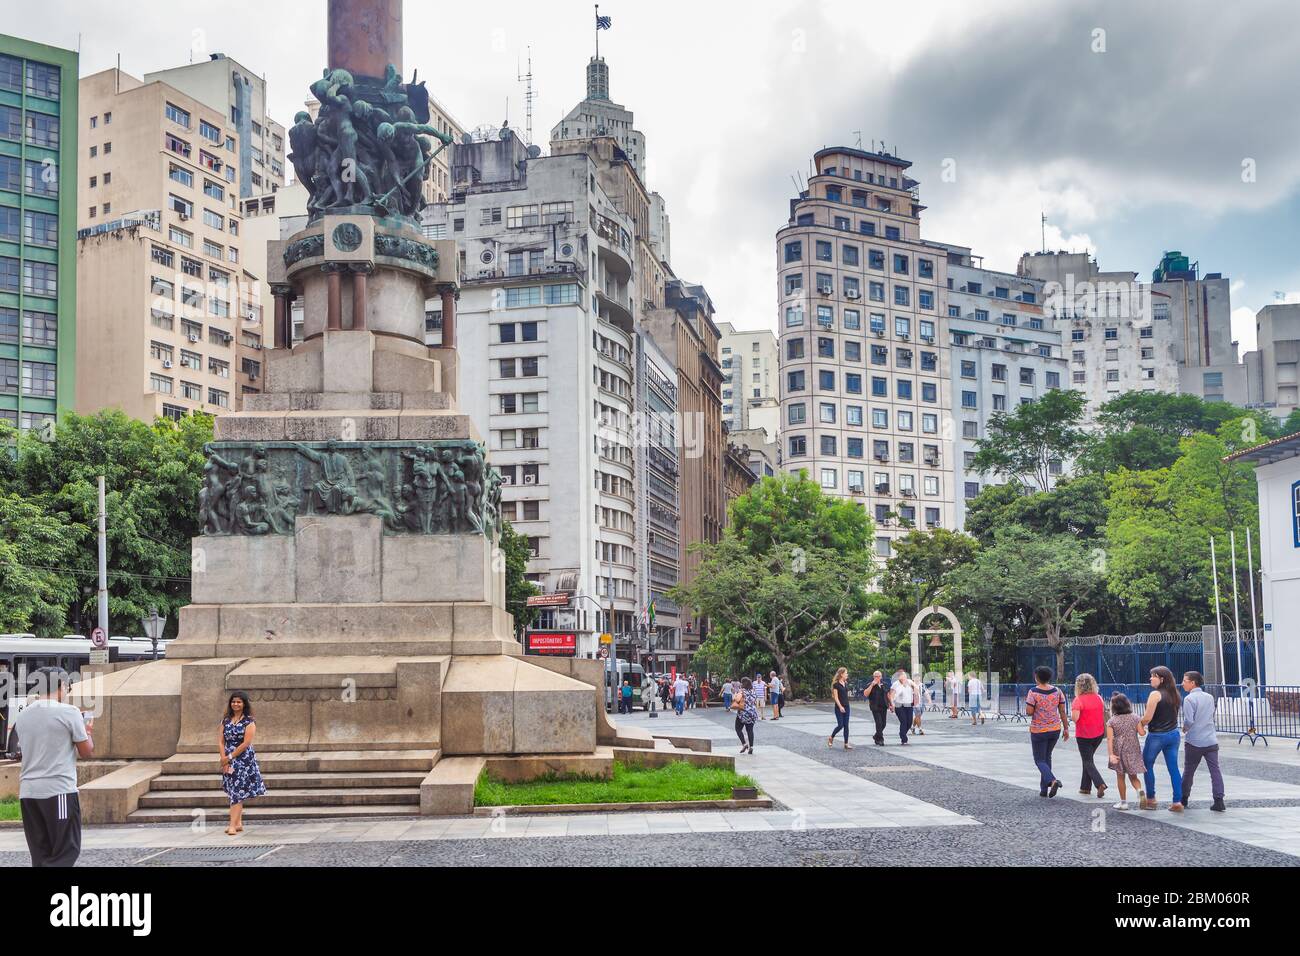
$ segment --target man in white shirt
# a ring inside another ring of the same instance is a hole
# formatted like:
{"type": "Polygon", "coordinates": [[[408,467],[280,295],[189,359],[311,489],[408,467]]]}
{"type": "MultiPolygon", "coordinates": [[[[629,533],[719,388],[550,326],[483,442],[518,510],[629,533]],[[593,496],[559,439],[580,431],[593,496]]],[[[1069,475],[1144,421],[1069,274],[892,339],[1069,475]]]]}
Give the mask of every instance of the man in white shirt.
{"type": "Polygon", "coordinates": [[[967,685],[968,706],[972,717],[972,725],[983,722],[984,718],[981,712],[982,700],[984,693],[983,685],[975,673],[971,671],[967,685]]]}
{"type": "Polygon", "coordinates": [[[769,693],[773,710],[773,719],[777,720],[781,719],[781,707],[783,703],[783,684],[776,672],[772,671],[770,674],[769,693]]]}
{"type": "Polygon", "coordinates": [[[908,744],[908,733],[912,725],[914,706],[917,699],[916,686],[901,667],[896,674],[890,690],[890,710],[894,712],[899,722],[899,733],[902,746],[908,744]]]}
{"type": "Polygon", "coordinates": [[[689,684],[680,671],[673,685],[674,707],[676,715],[680,717],[684,711],[686,695],[689,691],[689,684]]]}
{"type": "Polygon", "coordinates": [[[63,702],[68,686],[68,674],[60,668],[47,667],[35,671],[35,700],[31,700],[13,722],[22,755],[21,760],[19,798],[23,826],[33,867],[72,867],[79,856],[81,843],[81,823],[77,782],[77,758],[89,758],[94,750],[90,736],[93,720],[85,719],[79,709],[63,702]]]}

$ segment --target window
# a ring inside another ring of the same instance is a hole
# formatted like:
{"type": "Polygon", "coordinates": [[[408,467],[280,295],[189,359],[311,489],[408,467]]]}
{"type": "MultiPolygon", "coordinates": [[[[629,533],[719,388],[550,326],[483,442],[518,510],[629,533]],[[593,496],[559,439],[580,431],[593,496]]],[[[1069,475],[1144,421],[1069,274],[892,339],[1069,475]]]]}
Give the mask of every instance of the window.
{"type": "Polygon", "coordinates": [[[787,392],[796,392],[805,390],[805,372],[801,370],[792,371],[787,374],[787,392]]]}
{"type": "Polygon", "coordinates": [[[57,268],[56,264],[24,260],[23,265],[23,289],[26,294],[54,297],[58,295],[58,283],[57,268]]]}
{"type": "Polygon", "coordinates": [[[896,362],[899,369],[910,369],[912,366],[912,352],[910,349],[898,348],[896,354],[896,362]]]}
{"type": "Polygon", "coordinates": [[[817,341],[818,343],[818,357],[834,359],[835,355],[834,339],[830,337],[819,337],[817,341]]]}
{"type": "Polygon", "coordinates": [[[820,452],[822,456],[834,456],[838,453],[836,452],[837,444],[835,436],[827,435],[822,435],[819,442],[820,452]]]}
{"type": "Polygon", "coordinates": [[[211,180],[205,179],[203,189],[204,194],[209,197],[220,201],[224,201],[225,195],[225,190],[223,186],[211,180]]]}
{"type": "Polygon", "coordinates": [[[905,338],[909,336],[911,331],[911,322],[910,318],[895,316],[895,334],[905,338]]]}
{"type": "Polygon", "coordinates": [[[15,141],[19,140],[21,136],[21,112],[17,106],[0,105],[0,139],[5,139],[15,141]]]}
{"type": "Polygon", "coordinates": [[[150,378],[151,390],[164,394],[173,394],[173,378],[156,373],[151,373],[150,378]]]}
{"type": "Polygon", "coordinates": [[[818,389],[822,391],[835,391],[835,372],[827,370],[820,370],[818,374],[819,380],[818,389]]]}
{"type": "Polygon", "coordinates": [[[208,401],[212,404],[224,408],[229,408],[229,393],[222,390],[210,387],[208,391],[208,401]]]}
{"type": "Polygon", "coordinates": [[[1035,371],[1031,368],[1021,368],[1019,371],[1019,380],[1021,385],[1033,385],[1035,381],[1035,371]]]}
{"type": "Polygon", "coordinates": [[[1116,341],[1118,338],[1118,327],[1107,327],[1104,331],[1104,338],[1108,341],[1116,341]]]}
{"type": "Polygon", "coordinates": [[[859,374],[846,372],[844,376],[845,386],[845,391],[850,394],[862,394],[862,376],[859,374]]]}
{"type": "Polygon", "coordinates": [[[938,418],[937,414],[931,413],[923,413],[921,417],[922,419],[922,432],[928,434],[938,434],[938,418]]]}
{"type": "Polygon", "coordinates": [[[18,93],[22,91],[22,60],[17,57],[0,54],[0,89],[18,93]]]}
{"type": "Polygon", "coordinates": [[[876,397],[888,397],[888,379],[878,376],[872,376],[872,390],[871,394],[876,397]]]}
{"type": "Polygon", "coordinates": [[[858,426],[863,426],[863,410],[861,406],[855,405],[848,405],[845,410],[846,414],[845,420],[847,425],[858,426]]]}
{"type": "Polygon", "coordinates": [[[977,408],[977,393],[973,391],[961,391],[962,399],[961,403],[963,408],[972,409],[977,408]]]}
{"type": "Polygon", "coordinates": [[[59,117],[28,110],[26,116],[26,140],[29,145],[53,149],[57,149],[59,145],[59,117]]]}
{"type": "Polygon", "coordinates": [[[802,261],[802,241],[792,241],[785,244],[784,259],[786,263],[802,261]]]}
{"type": "Polygon", "coordinates": [[[847,439],[847,457],[861,459],[864,457],[864,440],[860,438],[851,437],[847,439]]]}
{"type": "Polygon", "coordinates": [[[219,128],[210,123],[205,120],[200,119],[199,127],[200,135],[210,141],[219,145],[223,143],[223,137],[219,128]]]}
{"type": "Polygon", "coordinates": [[[815,244],[815,256],[818,261],[833,261],[833,244],[828,241],[818,240],[815,244]]]}
{"type": "Polygon", "coordinates": [[[978,497],[980,490],[979,482],[969,481],[964,483],[964,497],[969,500],[978,497]]]}
{"type": "Polygon", "coordinates": [[[1050,389],[1060,388],[1060,373],[1055,371],[1045,371],[1045,386],[1050,389]]]}
{"type": "Polygon", "coordinates": [[[909,274],[909,261],[906,255],[895,254],[893,257],[893,273],[901,275],[905,275],[909,274]]]}
{"type": "Polygon", "coordinates": [[[190,122],[191,118],[189,112],[167,101],[165,108],[165,116],[172,122],[187,130],[190,128],[190,122]]]}
{"type": "Polygon", "coordinates": [[[846,341],[844,344],[844,357],[846,362],[851,362],[856,363],[861,362],[862,357],[861,352],[861,343],[856,341],[846,341]]]}
{"type": "Polygon", "coordinates": [[[820,480],[821,487],[829,489],[833,489],[837,487],[837,471],[832,468],[822,468],[820,480]]]}
{"type": "Polygon", "coordinates": [[[804,339],[800,338],[787,339],[786,346],[787,360],[798,360],[804,358],[805,352],[804,339]]]}
{"type": "Polygon", "coordinates": [[[788,451],[790,457],[802,457],[806,455],[806,436],[793,436],[789,438],[788,451]]]}
{"type": "Polygon", "coordinates": [[[217,230],[225,230],[225,218],[221,215],[211,210],[204,208],[203,220],[206,225],[217,230]]]}
{"type": "Polygon", "coordinates": [[[17,309],[0,307],[0,344],[9,344],[16,345],[19,341],[19,322],[17,309]]]}
{"type": "Polygon", "coordinates": [[[802,290],[803,286],[803,277],[801,273],[794,273],[784,276],[784,287],[786,295],[792,295],[802,290]]]}
{"type": "Polygon", "coordinates": [[[0,257],[0,291],[17,293],[19,289],[19,281],[20,263],[18,259],[5,257],[0,257]]]}
{"type": "Polygon", "coordinates": [[[787,411],[787,422],[791,425],[800,425],[806,423],[806,406],[802,402],[788,406],[787,411]]]}
{"type": "Polygon", "coordinates": [[[888,428],[888,410],[879,408],[872,408],[872,427],[880,429],[884,429],[888,428]]]}
{"type": "Polygon", "coordinates": [[[536,286],[510,288],[506,289],[506,308],[514,308],[536,306],[541,304],[541,286],[536,286]]]}
{"type": "Polygon", "coordinates": [[[934,310],[934,303],[933,292],[926,290],[918,290],[918,307],[923,310],[934,310]]]}
{"type": "Polygon", "coordinates": [[[834,323],[834,307],[818,305],[817,308],[817,322],[820,327],[826,329],[832,328],[834,323]]]}
{"type": "Polygon", "coordinates": [[[785,311],[785,323],[787,328],[800,327],[804,324],[804,318],[803,307],[800,305],[788,306],[785,311]]]}
{"type": "Polygon", "coordinates": [[[544,287],[544,303],[549,305],[576,304],[579,300],[578,284],[574,283],[551,284],[544,287]]]}
{"type": "Polygon", "coordinates": [[[859,247],[849,244],[844,244],[841,248],[841,260],[843,265],[853,267],[859,266],[859,247]]]}
{"type": "Polygon", "coordinates": [[[881,282],[869,282],[869,299],[872,301],[885,302],[885,285],[881,282]]]}
{"type": "Polygon", "coordinates": [[[937,402],[937,385],[934,383],[923,382],[921,385],[921,401],[929,403],[933,403],[937,402]]]}
{"type": "Polygon", "coordinates": [[[861,330],[861,313],[856,309],[846,309],[843,310],[843,325],[846,330],[861,330]]]}

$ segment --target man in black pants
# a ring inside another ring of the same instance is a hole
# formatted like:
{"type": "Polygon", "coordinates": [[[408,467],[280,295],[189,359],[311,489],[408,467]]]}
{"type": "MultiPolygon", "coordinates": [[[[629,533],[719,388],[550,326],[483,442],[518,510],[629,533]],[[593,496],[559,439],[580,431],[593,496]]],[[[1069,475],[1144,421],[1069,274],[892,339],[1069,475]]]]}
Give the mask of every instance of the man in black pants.
{"type": "Polygon", "coordinates": [[[68,675],[63,669],[49,667],[36,670],[35,699],[31,699],[13,723],[22,751],[19,798],[23,826],[33,867],[72,867],[80,854],[81,826],[76,767],[78,757],[89,758],[94,751],[90,731],[94,721],[83,717],[78,708],[63,702],[68,688],[68,675]]]}
{"type": "Polygon", "coordinates": [[[884,745],[884,733],[886,725],[889,705],[889,691],[883,681],[882,671],[874,671],[872,682],[864,692],[874,723],[875,730],[873,740],[876,745],[884,745]]]}

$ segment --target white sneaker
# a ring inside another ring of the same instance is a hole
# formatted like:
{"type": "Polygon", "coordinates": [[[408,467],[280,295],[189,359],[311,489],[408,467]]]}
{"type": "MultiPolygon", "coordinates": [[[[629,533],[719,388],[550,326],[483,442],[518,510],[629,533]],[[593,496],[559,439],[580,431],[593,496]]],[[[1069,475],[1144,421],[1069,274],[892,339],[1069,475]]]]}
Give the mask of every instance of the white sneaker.
{"type": "Polygon", "coordinates": [[[1114,809],[1119,810],[1126,810],[1130,809],[1129,804],[1123,801],[1121,801],[1114,804],[1114,809]]]}

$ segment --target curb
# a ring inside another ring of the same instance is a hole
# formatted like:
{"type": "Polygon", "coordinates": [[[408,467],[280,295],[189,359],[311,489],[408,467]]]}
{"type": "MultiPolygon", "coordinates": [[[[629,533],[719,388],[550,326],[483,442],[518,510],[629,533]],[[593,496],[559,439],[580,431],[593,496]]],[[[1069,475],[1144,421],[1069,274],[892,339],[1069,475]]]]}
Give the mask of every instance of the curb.
{"type": "Polygon", "coordinates": [[[670,810],[729,810],[770,809],[774,802],[766,796],[751,800],[662,801],[634,803],[561,804],[484,807],[476,807],[473,812],[474,816],[481,817],[528,815],[659,811],[670,810]]]}

